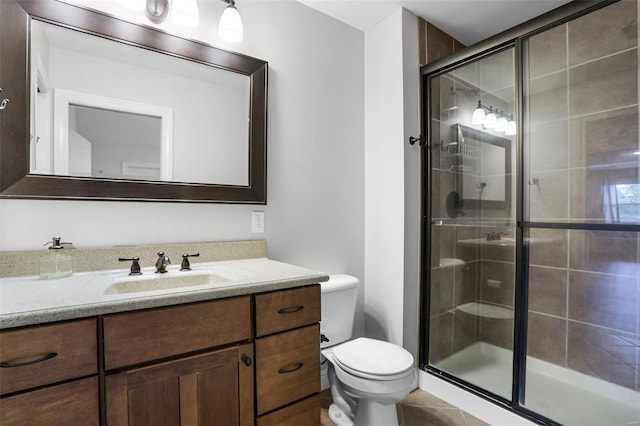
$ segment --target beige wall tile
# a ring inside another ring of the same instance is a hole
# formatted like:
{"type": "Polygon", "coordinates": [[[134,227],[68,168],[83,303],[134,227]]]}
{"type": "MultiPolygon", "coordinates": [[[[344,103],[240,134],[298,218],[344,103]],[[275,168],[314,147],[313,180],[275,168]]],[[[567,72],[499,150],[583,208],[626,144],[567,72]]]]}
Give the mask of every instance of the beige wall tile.
{"type": "Polygon", "coordinates": [[[634,277],[627,277],[616,275],[571,271],[569,275],[569,310],[568,315],[570,319],[632,333],[637,332],[638,313],[638,279],[634,277]]]}
{"type": "Polygon", "coordinates": [[[566,38],[567,27],[566,24],[555,27],[540,34],[534,36],[529,39],[529,73],[532,78],[567,68],[567,61],[566,38]]]}
{"type": "Polygon", "coordinates": [[[530,311],[534,311],[540,313],[565,317],[567,312],[566,306],[567,302],[567,271],[564,269],[559,269],[535,266],[531,266],[529,270],[529,288],[528,307],[530,311]]]}
{"type": "Polygon", "coordinates": [[[538,171],[531,174],[529,180],[536,183],[528,186],[529,192],[529,212],[530,220],[534,221],[541,220],[563,221],[568,218],[569,209],[568,205],[569,193],[569,175],[568,170],[547,171],[538,171]]]}
{"type": "Polygon", "coordinates": [[[638,234],[633,232],[611,231],[594,231],[570,230],[570,269],[577,270],[636,276],[640,275],[640,266],[638,262],[638,234]]]}
{"type": "Polygon", "coordinates": [[[569,65],[575,65],[636,46],[638,37],[637,18],[637,0],[623,0],[572,21],[568,23],[569,45],[569,65]]]}
{"type": "Polygon", "coordinates": [[[568,349],[567,366],[578,371],[616,384],[634,389],[636,386],[635,377],[638,366],[637,349],[639,340],[637,335],[620,332],[569,321],[568,326],[568,349]]]}
{"type": "Polygon", "coordinates": [[[530,246],[529,257],[531,265],[536,265],[552,267],[566,268],[568,264],[568,230],[534,228],[530,230],[530,238],[539,240],[530,246]]]}
{"type": "Polygon", "coordinates": [[[566,319],[533,313],[529,312],[528,318],[527,335],[527,355],[559,365],[564,366],[565,362],[566,336],[566,319]]]}
{"type": "Polygon", "coordinates": [[[570,69],[569,74],[570,83],[569,90],[570,103],[569,108],[570,116],[587,114],[637,104],[638,100],[638,52],[634,49],[595,61],[570,69]]]}

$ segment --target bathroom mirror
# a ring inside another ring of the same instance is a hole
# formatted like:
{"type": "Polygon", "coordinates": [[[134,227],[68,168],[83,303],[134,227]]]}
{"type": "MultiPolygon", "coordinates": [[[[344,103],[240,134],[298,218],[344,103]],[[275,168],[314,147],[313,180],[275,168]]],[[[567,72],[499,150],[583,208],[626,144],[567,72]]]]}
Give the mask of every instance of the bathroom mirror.
{"type": "Polygon", "coordinates": [[[0,187],[3,198],[52,198],[205,202],[266,203],[266,62],[174,36],[155,29],[123,21],[99,12],[52,0],[24,1],[2,1],[2,26],[1,31],[3,58],[0,67],[4,97],[12,93],[11,106],[2,111],[2,125],[0,187]]]}
{"type": "Polygon", "coordinates": [[[477,208],[481,205],[485,208],[495,209],[506,208],[510,205],[511,189],[511,141],[484,131],[462,125],[457,124],[451,129],[455,136],[459,171],[457,186],[466,207],[477,208]]]}

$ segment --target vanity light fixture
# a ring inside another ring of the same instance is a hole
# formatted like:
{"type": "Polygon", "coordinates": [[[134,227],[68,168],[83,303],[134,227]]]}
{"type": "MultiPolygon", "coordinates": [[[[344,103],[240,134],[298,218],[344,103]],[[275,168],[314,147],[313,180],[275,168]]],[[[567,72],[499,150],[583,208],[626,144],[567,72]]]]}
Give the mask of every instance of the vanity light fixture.
{"type": "Polygon", "coordinates": [[[505,111],[499,111],[491,106],[488,107],[482,104],[479,99],[477,106],[472,115],[471,122],[474,125],[481,126],[485,129],[491,129],[497,132],[505,132],[505,135],[512,136],[516,134],[517,128],[513,115],[508,115],[503,112],[505,111]],[[489,112],[485,112],[486,109],[489,112]]]}
{"type": "Polygon", "coordinates": [[[496,114],[493,109],[490,105],[489,111],[483,124],[484,129],[493,129],[496,125],[497,121],[497,117],[496,114]]]}
{"type": "Polygon", "coordinates": [[[221,38],[226,41],[233,42],[240,42],[243,38],[243,24],[239,13],[235,6],[235,0],[221,0],[228,4],[227,5],[220,18],[218,31],[221,38]]]}
{"type": "Polygon", "coordinates": [[[506,129],[508,122],[506,116],[503,115],[503,111],[501,111],[501,112],[497,119],[495,127],[495,131],[500,132],[504,132],[506,129]]]}
{"type": "Polygon", "coordinates": [[[480,101],[478,101],[478,105],[474,112],[472,116],[472,121],[471,121],[473,125],[481,125],[485,122],[486,118],[486,114],[482,105],[480,101]]]}

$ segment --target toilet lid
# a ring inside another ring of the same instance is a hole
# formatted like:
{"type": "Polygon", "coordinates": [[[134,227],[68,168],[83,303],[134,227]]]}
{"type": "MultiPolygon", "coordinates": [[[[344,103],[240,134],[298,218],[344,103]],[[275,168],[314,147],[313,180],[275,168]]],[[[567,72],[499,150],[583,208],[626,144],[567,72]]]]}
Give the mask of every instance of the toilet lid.
{"type": "Polygon", "coordinates": [[[334,359],[343,367],[355,374],[361,373],[362,374],[378,376],[387,376],[402,373],[412,368],[413,364],[413,358],[411,354],[403,348],[394,344],[378,340],[366,338],[360,338],[347,342],[337,346],[333,350],[334,359]]]}

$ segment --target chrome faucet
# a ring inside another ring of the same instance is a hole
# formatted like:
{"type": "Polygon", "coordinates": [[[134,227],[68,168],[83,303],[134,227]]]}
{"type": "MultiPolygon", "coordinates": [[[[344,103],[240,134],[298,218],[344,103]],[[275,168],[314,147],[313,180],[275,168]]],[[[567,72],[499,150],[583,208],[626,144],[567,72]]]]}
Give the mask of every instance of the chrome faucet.
{"type": "Polygon", "coordinates": [[[171,264],[170,258],[163,252],[159,252],[158,255],[159,256],[157,260],[155,265],[156,267],[156,273],[166,273],[167,271],[166,269],[167,265],[171,264]]]}

